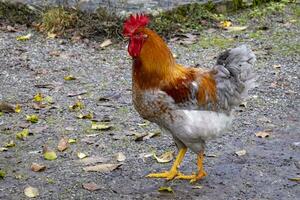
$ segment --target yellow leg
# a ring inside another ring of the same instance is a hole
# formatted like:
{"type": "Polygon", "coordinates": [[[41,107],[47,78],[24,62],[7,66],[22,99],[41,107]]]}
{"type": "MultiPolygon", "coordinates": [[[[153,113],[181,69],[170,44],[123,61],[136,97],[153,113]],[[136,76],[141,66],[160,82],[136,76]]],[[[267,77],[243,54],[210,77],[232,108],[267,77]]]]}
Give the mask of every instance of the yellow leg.
{"type": "Polygon", "coordinates": [[[152,173],[146,176],[148,178],[166,178],[167,180],[171,180],[176,176],[179,174],[178,169],[178,168],[184,157],[187,150],[187,148],[183,148],[181,149],[180,149],[173,165],[169,171],[167,171],[160,173],[152,173]]]}
{"type": "Polygon", "coordinates": [[[198,155],[197,164],[198,168],[198,172],[197,174],[187,175],[180,174],[175,178],[178,179],[183,179],[190,180],[191,183],[195,182],[204,178],[207,174],[204,170],[203,165],[204,156],[204,152],[202,150],[198,155]]]}

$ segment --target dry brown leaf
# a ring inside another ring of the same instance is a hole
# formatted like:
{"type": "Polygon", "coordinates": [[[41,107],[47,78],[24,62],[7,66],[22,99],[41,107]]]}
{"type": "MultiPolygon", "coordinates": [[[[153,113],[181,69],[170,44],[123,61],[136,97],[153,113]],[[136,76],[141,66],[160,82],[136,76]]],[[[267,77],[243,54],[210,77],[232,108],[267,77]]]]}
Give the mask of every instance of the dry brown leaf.
{"type": "Polygon", "coordinates": [[[29,186],[25,188],[24,191],[25,195],[30,198],[33,198],[38,196],[39,194],[39,193],[38,189],[30,186],[29,186]]]}
{"type": "Polygon", "coordinates": [[[246,154],[246,150],[242,149],[244,150],[237,151],[234,153],[238,156],[242,156],[246,154]]]}
{"type": "Polygon", "coordinates": [[[3,101],[1,101],[0,104],[0,112],[14,113],[15,111],[15,107],[11,104],[7,103],[3,101]]]}
{"type": "Polygon", "coordinates": [[[53,56],[57,57],[60,56],[61,52],[57,50],[52,50],[54,51],[50,51],[49,54],[49,55],[55,57],[53,56]]]}
{"type": "Polygon", "coordinates": [[[104,48],[111,45],[112,43],[113,42],[109,39],[107,39],[99,45],[101,46],[99,47],[104,48]]]}
{"type": "Polygon", "coordinates": [[[71,92],[67,94],[68,97],[72,97],[82,95],[87,93],[87,91],[83,90],[84,91],[71,92]]]}
{"type": "Polygon", "coordinates": [[[46,166],[45,165],[41,165],[37,163],[32,163],[31,168],[31,170],[35,172],[39,172],[45,170],[46,168],[46,166]]]}
{"type": "Polygon", "coordinates": [[[122,162],[126,160],[126,156],[121,152],[118,152],[115,156],[116,160],[120,162],[122,162]]]}
{"type": "Polygon", "coordinates": [[[91,183],[83,183],[82,186],[83,188],[90,191],[94,191],[98,190],[103,189],[102,187],[93,182],[89,182],[91,183]]]}
{"type": "Polygon", "coordinates": [[[93,165],[99,163],[107,162],[108,160],[109,159],[97,156],[93,156],[91,157],[85,158],[79,161],[81,164],[86,165],[93,165]]]}
{"type": "Polygon", "coordinates": [[[101,172],[105,173],[106,172],[110,172],[116,169],[122,165],[121,163],[117,164],[99,164],[97,165],[84,167],[83,170],[87,172],[101,172]]]}
{"type": "Polygon", "coordinates": [[[170,151],[166,152],[160,156],[158,158],[155,153],[153,154],[154,158],[158,161],[157,162],[161,163],[165,163],[169,162],[173,160],[173,151],[170,151]]]}
{"type": "Polygon", "coordinates": [[[62,152],[63,151],[67,149],[69,147],[68,138],[62,137],[64,138],[61,138],[58,144],[57,149],[62,152]]]}
{"type": "Polygon", "coordinates": [[[269,133],[265,131],[260,131],[254,134],[256,135],[256,136],[260,138],[265,138],[270,136],[270,133],[269,133]]]}

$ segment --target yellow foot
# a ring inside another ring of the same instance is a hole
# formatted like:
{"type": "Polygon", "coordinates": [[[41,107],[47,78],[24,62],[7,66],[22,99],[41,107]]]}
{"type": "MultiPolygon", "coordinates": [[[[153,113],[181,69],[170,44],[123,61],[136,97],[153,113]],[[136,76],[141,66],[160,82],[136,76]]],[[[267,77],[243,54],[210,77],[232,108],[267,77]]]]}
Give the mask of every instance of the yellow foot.
{"type": "Polygon", "coordinates": [[[190,181],[190,183],[193,183],[204,178],[207,174],[205,171],[202,171],[197,174],[187,175],[186,175],[179,173],[178,174],[175,179],[191,180],[190,181]]]}
{"type": "Polygon", "coordinates": [[[166,178],[167,180],[171,180],[179,174],[177,171],[174,171],[170,170],[172,171],[167,171],[160,173],[152,173],[146,176],[148,178],[166,178]]]}

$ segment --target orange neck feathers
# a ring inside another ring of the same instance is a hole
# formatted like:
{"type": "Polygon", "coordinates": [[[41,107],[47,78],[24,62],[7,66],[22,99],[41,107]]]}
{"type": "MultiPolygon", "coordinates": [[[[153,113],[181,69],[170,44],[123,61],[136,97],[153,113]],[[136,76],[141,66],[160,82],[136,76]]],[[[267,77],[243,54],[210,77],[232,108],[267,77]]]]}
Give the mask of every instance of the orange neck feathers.
{"type": "Polygon", "coordinates": [[[184,77],[188,74],[188,70],[176,64],[175,60],[170,50],[165,43],[162,38],[153,31],[147,28],[141,28],[140,31],[141,32],[148,36],[144,43],[139,56],[134,59],[133,68],[133,77],[134,81],[138,84],[139,88],[144,89],[150,89],[161,88],[174,82],[180,77],[184,77]]]}

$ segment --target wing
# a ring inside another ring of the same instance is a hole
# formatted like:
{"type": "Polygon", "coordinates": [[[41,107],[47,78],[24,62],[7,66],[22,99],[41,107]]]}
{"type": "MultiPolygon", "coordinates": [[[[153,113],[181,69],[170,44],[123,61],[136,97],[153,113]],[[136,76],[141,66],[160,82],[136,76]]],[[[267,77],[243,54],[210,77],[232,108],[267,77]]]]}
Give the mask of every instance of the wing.
{"type": "Polygon", "coordinates": [[[217,94],[216,89],[217,89],[215,80],[213,76],[215,72],[211,71],[206,71],[202,69],[191,68],[187,68],[187,72],[185,76],[179,77],[174,81],[170,84],[164,86],[160,89],[172,98],[179,109],[185,109],[190,110],[188,109],[205,110],[212,110],[216,107],[217,103],[217,94]]]}
{"type": "Polygon", "coordinates": [[[175,103],[180,109],[195,110],[202,110],[215,111],[230,112],[233,107],[240,104],[240,102],[248,96],[248,91],[256,85],[254,84],[256,76],[253,69],[253,65],[255,61],[255,56],[250,49],[243,45],[239,47],[226,51],[219,56],[217,63],[211,70],[207,70],[192,68],[187,68],[186,76],[179,77],[170,84],[160,89],[166,93],[171,97],[172,97],[175,103]]]}

